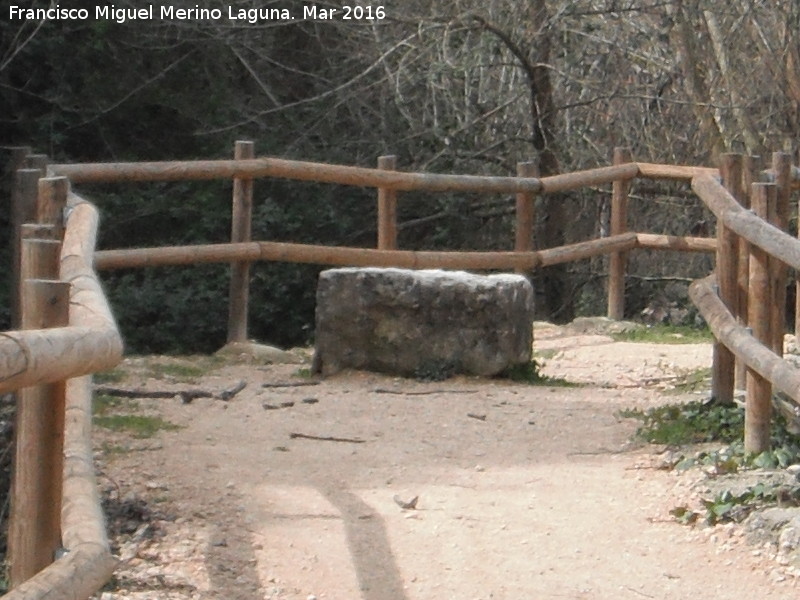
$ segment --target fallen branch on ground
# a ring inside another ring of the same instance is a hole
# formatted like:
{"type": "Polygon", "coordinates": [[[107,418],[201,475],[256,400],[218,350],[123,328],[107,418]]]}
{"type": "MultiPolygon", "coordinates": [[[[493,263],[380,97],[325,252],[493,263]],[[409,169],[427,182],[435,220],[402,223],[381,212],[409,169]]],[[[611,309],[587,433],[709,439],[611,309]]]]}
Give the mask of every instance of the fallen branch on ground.
{"type": "Polygon", "coordinates": [[[383,388],[375,388],[372,393],[403,395],[421,395],[444,394],[466,394],[477,393],[479,390],[464,390],[442,389],[423,391],[414,391],[394,390],[383,388]]]}
{"type": "Polygon", "coordinates": [[[94,389],[95,393],[116,397],[131,398],[172,398],[179,395],[183,404],[191,403],[195,398],[213,398],[225,401],[229,401],[246,387],[247,383],[242,379],[233,387],[217,393],[206,390],[199,389],[181,390],[156,390],[152,391],[142,390],[133,390],[103,386],[96,386],[94,389]]]}
{"type": "Polygon", "coordinates": [[[330,436],[318,436],[300,433],[294,433],[294,432],[289,434],[291,439],[303,439],[321,441],[327,441],[349,443],[366,443],[366,440],[355,438],[345,438],[330,436]]]}
{"type": "Polygon", "coordinates": [[[305,381],[301,382],[283,382],[269,383],[265,383],[260,387],[267,388],[297,387],[320,385],[319,384],[320,382],[316,381],[305,381]]]}

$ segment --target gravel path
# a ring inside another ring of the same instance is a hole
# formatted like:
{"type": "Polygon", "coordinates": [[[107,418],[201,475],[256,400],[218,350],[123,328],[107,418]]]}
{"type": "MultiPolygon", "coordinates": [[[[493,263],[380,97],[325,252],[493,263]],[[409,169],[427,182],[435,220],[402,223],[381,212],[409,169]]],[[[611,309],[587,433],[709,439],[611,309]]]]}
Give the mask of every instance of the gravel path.
{"type": "MultiPolygon", "coordinates": [[[[128,409],[159,416],[182,427],[144,440],[101,431],[97,437],[103,472],[100,480],[121,500],[112,511],[146,505],[147,519],[128,523],[137,532],[119,537],[123,566],[104,599],[158,599],[402,600],[540,598],[749,600],[787,598],[796,595],[796,570],[770,562],[767,550],[748,546],[737,528],[694,529],[677,525],[667,513],[688,494],[692,478],[658,470],[658,449],[637,447],[629,442],[635,423],[616,417],[619,409],[663,404],[665,390],[687,373],[710,364],[710,345],[623,344],[599,334],[544,328],[537,332],[537,351],[547,355],[545,373],[586,384],[570,388],[532,386],[505,381],[458,378],[433,384],[362,373],[346,373],[309,386],[263,388],[262,383],[310,383],[298,365],[228,365],[216,368],[190,386],[223,391],[243,379],[248,386],[232,400],[143,400],[128,409]]],[[[136,361],[128,361],[129,377],[119,386],[183,389],[187,385],[143,376],[136,361]]]]}

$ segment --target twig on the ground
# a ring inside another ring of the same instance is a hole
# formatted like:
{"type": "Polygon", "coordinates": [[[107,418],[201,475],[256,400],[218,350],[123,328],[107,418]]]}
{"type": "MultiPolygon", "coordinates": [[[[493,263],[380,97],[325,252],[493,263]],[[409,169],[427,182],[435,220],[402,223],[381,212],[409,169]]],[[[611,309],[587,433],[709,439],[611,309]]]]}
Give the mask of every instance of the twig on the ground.
{"type": "Polygon", "coordinates": [[[172,398],[179,395],[183,404],[191,403],[195,398],[214,398],[226,401],[230,400],[245,388],[247,384],[243,379],[233,387],[217,393],[201,389],[177,390],[133,390],[104,386],[97,386],[94,391],[99,394],[117,397],[128,398],[172,398]]]}
{"type": "Polygon", "coordinates": [[[231,399],[245,388],[247,384],[245,380],[241,380],[238,384],[231,388],[223,391],[218,394],[218,397],[220,400],[227,401],[231,399]]]}
{"type": "Polygon", "coordinates": [[[349,443],[366,443],[366,440],[355,438],[346,438],[331,436],[319,436],[293,432],[289,434],[291,439],[303,439],[321,441],[327,441],[349,443]]]}
{"type": "Polygon", "coordinates": [[[298,387],[319,385],[320,381],[305,381],[301,382],[285,382],[265,383],[260,387],[267,388],[297,387],[298,387]]]}
{"type": "Polygon", "coordinates": [[[635,589],[629,586],[626,586],[626,589],[630,590],[630,591],[640,595],[643,597],[650,598],[655,598],[655,596],[650,595],[635,589]]]}
{"type": "Polygon", "coordinates": [[[422,391],[417,391],[395,390],[384,388],[374,388],[372,393],[403,395],[422,395],[445,394],[466,394],[477,393],[479,390],[468,389],[470,390],[441,389],[422,391]]]}

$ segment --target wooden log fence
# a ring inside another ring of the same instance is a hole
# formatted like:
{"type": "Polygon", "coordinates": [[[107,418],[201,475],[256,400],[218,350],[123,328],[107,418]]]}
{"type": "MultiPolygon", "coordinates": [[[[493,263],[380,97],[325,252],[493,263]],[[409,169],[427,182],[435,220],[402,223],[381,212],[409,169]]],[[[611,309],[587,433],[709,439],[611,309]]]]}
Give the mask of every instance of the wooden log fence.
{"type": "MultiPolygon", "coordinates": [[[[722,221],[717,222],[716,274],[720,299],[733,314],[739,315],[737,282],[738,264],[738,238],[722,221]]],[[[719,402],[725,404],[733,404],[735,383],[735,356],[722,342],[718,341],[713,345],[712,396],[719,402]]],[[[741,176],[742,161],[739,155],[727,154],[722,157],[720,168],[722,184],[736,199],[741,176]]]]}
{"type": "MultiPolygon", "coordinates": [[[[378,216],[377,239],[377,248],[381,250],[394,250],[398,248],[397,231],[397,192],[393,188],[382,187],[378,189],[378,216]]],[[[397,157],[393,155],[379,156],[378,163],[378,168],[384,170],[395,171],[397,167],[397,157]]]]}
{"type": "Polygon", "coordinates": [[[9,532],[10,583],[13,589],[4,597],[15,600],[88,598],[108,580],[116,563],[110,551],[96,487],[90,431],[91,419],[90,377],[68,378],[114,367],[122,357],[122,342],[92,266],[98,219],[95,208],[72,194],[69,218],[65,226],[63,215],[68,196],[68,183],[65,178],[38,179],[35,210],[24,215],[50,223],[27,224],[19,222],[13,225],[13,236],[20,236],[20,324],[27,329],[0,333],[0,392],[18,391],[17,434],[9,532]],[[24,236],[44,234],[46,239],[24,236]]]}
{"type": "MultiPolygon", "coordinates": [[[[622,251],[612,253],[609,257],[608,273],[607,310],[608,317],[615,320],[621,320],[624,315],[624,293],[627,252],[622,251]]],[[[612,190],[610,224],[610,232],[612,236],[627,232],[628,197],[630,186],[631,178],[615,179],[612,184],[612,190]]],[[[631,159],[630,149],[624,148],[616,148],[613,155],[613,161],[615,165],[630,163],[631,159]]]]}
{"type": "MultiPolygon", "coordinates": [[[[243,342],[247,340],[249,306],[250,262],[245,261],[231,263],[231,272],[229,292],[228,342],[243,342]]],[[[253,179],[236,177],[233,182],[232,215],[232,224],[231,243],[245,243],[251,241],[252,229],[253,179]]],[[[254,158],[254,144],[250,141],[236,141],[234,156],[236,160],[244,160],[254,158]]]]}
{"type": "MultiPolygon", "coordinates": [[[[778,337],[783,341],[783,323],[778,324],[773,314],[777,312],[775,287],[779,280],[771,270],[779,264],[797,269],[800,265],[800,241],[769,222],[773,220],[780,224],[783,217],[779,208],[780,177],[773,178],[776,183],[752,182],[750,197],[752,212],[743,208],[732,194],[714,176],[702,175],[692,179],[692,188],[715,215],[721,227],[725,227],[746,240],[749,250],[747,282],[748,286],[746,316],[747,329],[739,315],[732,314],[722,298],[715,299],[725,307],[724,315],[719,304],[708,301],[708,295],[692,298],[708,323],[725,321],[725,331],[712,330],[719,341],[738,356],[746,368],[746,390],[745,451],[751,453],[760,453],[770,448],[769,436],[773,385],[784,391],[796,402],[800,399],[800,391],[788,374],[797,370],[783,361],[775,345],[778,337]],[[779,335],[773,330],[779,326],[779,335]]],[[[723,250],[741,257],[738,243],[722,246],[723,250]]],[[[731,260],[723,258],[722,263],[731,260]]]]}
{"type": "MultiPolygon", "coordinates": [[[[91,422],[91,373],[113,367],[122,356],[122,343],[94,270],[220,262],[232,264],[229,340],[247,339],[247,275],[251,262],[268,260],[335,265],[530,271],[542,267],[609,254],[608,315],[623,317],[626,253],[638,249],[717,253],[716,275],[691,285],[690,294],[719,342],[715,357],[714,393],[721,401],[730,401],[733,391],[733,356],[746,368],[748,385],[746,447],[753,452],[768,448],[769,392],[773,386],[797,400],[800,395],[800,374],[776,353],[775,310],[764,314],[780,297],[772,291],[782,274],[769,270],[770,261],[800,270],[800,240],[785,232],[790,191],[800,186],[800,170],[777,153],[768,172],[749,166],[750,160],[726,156],[720,169],[632,162],[629,151],[617,149],[611,166],[540,178],[534,163],[520,163],[516,178],[400,172],[393,157],[380,157],[377,169],[269,158],[253,158],[252,142],[237,142],[234,160],[46,165],[45,157],[23,157],[25,148],[14,153],[16,171],[11,241],[19,249],[24,235],[62,241],[59,264],[60,280],[69,284],[69,317],[32,317],[28,312],[43,301],[24,295],[11,296],[22,325],[35,328],[0,333],[0,393],[43,384],[62,389],[66,407],[61,413],[63,437],[63,486],[57,475],[50,477],[62,490],[62,511],[44,528],[52,535],[54,520],[59,522],[59,541],[70,552],[54,562],[27,567],[16,574],[10,599],[87,598],[107,580],[114,568],[97,496],[89,433],[91,422]],[[70,192],[65,177],[76,183],[234,179],[231,243],[159,248],[94,251],[97,229],[97,209],[70,192]],[[335,247],[250,240],[253,179],[271,177],[378,188],[378,249],[335,247]],[[397,192],[409,190],[516,194],[516,232],[513,252],[444,252],[397,249],[397,192]],[[691,182],[692,189],[718,218],[717,239],[629,232],[627,228],[628,189],[636,177],[691,182]],[[542,250],[534,250],[535,196],[607,184],[612,186],[611,236],[542,250]],[[761,218],[746,210],[748,178],[775,182],[754,185],[752,201],[761,218]],[[67,196],[69,217],[64,228],[59,222],[67,196]],[[778,208],[768,210],[771,197],[778,208]],[[759,325],[748,331],[747,322],[759,325]]],[[[64,285],[31,281],[17,293],[44,288],[51,294],[63,294],[64,285]]],[[[46,563],[51,560],[54,538],[34,543],[46,563]]],[[[28,251],[16,253],[11,267],[21,272],[29,269],[28,251]]],[[[26,277],[39,277],[38,271],[26,272],[26,277]]],[[[53,492],[36,492],[44,499],[53,492]]],[[[55,242],[36,242],[46,248],[55,242]]]]}

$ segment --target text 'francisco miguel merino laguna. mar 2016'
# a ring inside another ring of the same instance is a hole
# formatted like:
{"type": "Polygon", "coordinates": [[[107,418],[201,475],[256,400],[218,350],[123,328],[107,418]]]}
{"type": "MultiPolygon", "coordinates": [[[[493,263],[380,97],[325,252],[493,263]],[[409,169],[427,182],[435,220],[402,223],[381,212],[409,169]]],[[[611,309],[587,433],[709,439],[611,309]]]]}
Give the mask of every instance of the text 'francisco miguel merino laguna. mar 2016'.
{"type": "Polygon", "coordinates": [[[170,5],[148,5],[138,8],[128,8],[118,7],[113,4],[93,7],[92,9],[64,7],[57,4],[46,8],[27,8],[15,5],[9,5],[7,15],[10,20],[65,21],[106,20],[120,24],[130,21],[218,21],[222,20],[247,22],[253,24],[266,21],[316,20],[371,21],[386,19],[386,11],[384,6],[360,5],[321,6],[310,4],[280,8],[241,8],[230,6],[225,6],[218,8],[203,8],[198,5],[192,8],[177,7],[170,5]]]}

